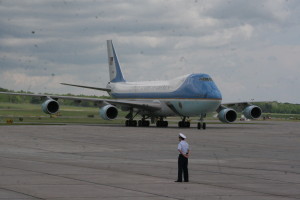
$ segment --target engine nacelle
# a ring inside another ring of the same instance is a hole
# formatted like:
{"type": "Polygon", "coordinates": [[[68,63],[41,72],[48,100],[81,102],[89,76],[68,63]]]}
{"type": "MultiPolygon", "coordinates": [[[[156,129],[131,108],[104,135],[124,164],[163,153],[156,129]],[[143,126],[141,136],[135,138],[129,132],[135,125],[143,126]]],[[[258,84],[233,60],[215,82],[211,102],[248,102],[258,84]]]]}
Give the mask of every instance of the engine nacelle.
{"type": "Polygon", "coordinates": [[[47,114],[54,114],[59,111],[59,103],[56,101],[52,99],[48,99],[42,104],[42,108],[43,112],[45,112],[47,114]]]}
{"type": "Polygon", "coordinates": [[[100,110],[99,112],[101,117],[105,120],[111,120],[116,118],[118,114],[118,111],[116,107],[112,105],[105,105],[107,106],[103,106],[100,110]]]}
{"type": "Polygon", "coordinates": [[[234,122],[237,118],[237,114],[235,110],[228,108],[224,108],[226,109],[222,109],[218,114],[218,117],[221,122],[228,123],[234,122]]]}
{"type": "Polygon", "coordinates": [[[249,106],[248,106],[242,111],[244,112],[242,112],[244,116],[248,119],[256,119],[260,117],[262,113],[262,111],[260,107],[253,105],[249,106]]]}

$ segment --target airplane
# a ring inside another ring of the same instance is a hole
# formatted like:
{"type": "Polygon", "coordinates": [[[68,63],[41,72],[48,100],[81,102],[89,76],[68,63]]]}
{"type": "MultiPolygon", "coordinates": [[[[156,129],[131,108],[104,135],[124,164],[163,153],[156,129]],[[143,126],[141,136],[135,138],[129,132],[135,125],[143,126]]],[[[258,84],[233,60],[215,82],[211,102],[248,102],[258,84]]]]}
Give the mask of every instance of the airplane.
{"type": "Polygon", "coordinates": [[[158,127],[168,127],[167,117],[174,116],[178,116],[182,119],[178,123],[178,127],[191,127],[189,117],[200,117],[196,127],[199,129],[206,129],[206,124],[204,120],[207,113],[216,112],[219,120],[224,123],[231,123],[237,120],[237,111],[230,107],[235,106],[243,110],[242,113],[247,119],[257,119],[261,116],[262,112],[261,108],[249,102],[245,102],[222,104],[222,94],[211,77],[207,74],[201,73],[189,74],[168,80],[157,81],[130,82],[125,80],[112,40],[107,40],[107,45],[109,72],[110,80],[105,88],[95,87],[66,83],[60,83],[63,85],[71,86],[104,91],[110,95],[113,99],[88,98],[52,95],[34,94],[20,93],[0,92],[2,94],[19,95],[41,97],[44,101],[42,104],[42,111],[48,114],[54,114],[58,112],[60,107],[57,99],[67,99],[77,101],[87,101],[94,102],[99,108],[100,117],[106,120],[112,120],[117,118],[119,109],[127,112],[125,125],[132,127],[150,127],[150,122],[158,127]],[[141,116],[140,120],[134,120],[137,115],[141,116]]]}

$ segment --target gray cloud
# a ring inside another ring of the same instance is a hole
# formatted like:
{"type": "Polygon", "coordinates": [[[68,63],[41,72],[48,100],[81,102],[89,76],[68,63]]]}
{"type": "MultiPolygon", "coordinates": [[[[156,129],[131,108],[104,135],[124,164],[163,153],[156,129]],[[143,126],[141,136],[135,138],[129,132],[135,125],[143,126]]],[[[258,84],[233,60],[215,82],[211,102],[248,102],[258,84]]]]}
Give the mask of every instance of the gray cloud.
{"type": "Polygon", "coordinates": [[[300,41],[299,37],[300,29],[299,23],[300,3],[295,0],[255,0],[251,1],[243,0],[185,0],[159,1],[155,0],[141,1],[134,0],[128,1],[88,0],[84,1],[76,0],[54,1],[28,0],[1,0],[0,8],[0,87],[19,90],[28,88],[32,91],[39,92],[101,94],[94,91],[63,86],[59,85],[60,81],[87,85],[104,86],[108,80],[108,74],[106,52],[106,39],[113,39],[125,75],[128,80],[156,80],[170,78],[188,73],[206,73],[211,74],[221,89],[225,101],[247,100],[251,99],[287,101],[299,103],[300,95],[295,94],[294,90],[299,90],[300,81],[296,75],[300,73],[299,63],[300,41]]]}
{"type": "Polygon", "coordinates": [[[236,20],[244,22],[260,24],[263,23],[269,23],[269,22],[273,23],[284,22],[289,15],[289,11],[287,10],[288,6],[288,1],[276,0],[267,0],[263,1],[259,0],[254,0],[250,1],[244,0],[237,0],[221,1],[219,0],[214,3],[214,5],[211,9],[207,11],[207,14],[219,19],[226,20],[236,20]]]}

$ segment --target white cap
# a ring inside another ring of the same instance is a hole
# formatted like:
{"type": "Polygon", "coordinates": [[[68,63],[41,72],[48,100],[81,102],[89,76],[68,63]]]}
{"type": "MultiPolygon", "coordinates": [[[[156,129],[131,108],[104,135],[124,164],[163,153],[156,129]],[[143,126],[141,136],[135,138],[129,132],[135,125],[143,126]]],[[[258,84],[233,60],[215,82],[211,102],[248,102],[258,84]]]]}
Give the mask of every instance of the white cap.
{"type": "Polygon", "coordinates": [[[179,137],[184,138],[182,139],[186,139],[186,136],[184,134],[180,133],[179,132],[179,137]]]}

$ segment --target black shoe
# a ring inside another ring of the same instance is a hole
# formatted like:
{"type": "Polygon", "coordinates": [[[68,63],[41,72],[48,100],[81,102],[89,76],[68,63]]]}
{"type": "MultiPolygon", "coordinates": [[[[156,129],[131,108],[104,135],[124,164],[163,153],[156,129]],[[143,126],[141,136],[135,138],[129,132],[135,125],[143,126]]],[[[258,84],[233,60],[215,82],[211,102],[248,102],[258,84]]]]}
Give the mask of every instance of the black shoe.
{"type": "Polygon", "coordinates": [[[178,180],[177,180],[174,182],[183,182],[178,180]]]}
{"type": "Polygon", "coordinates": [[[188,181],[183,181],[186,182],[190,182],[188,181]]]}

